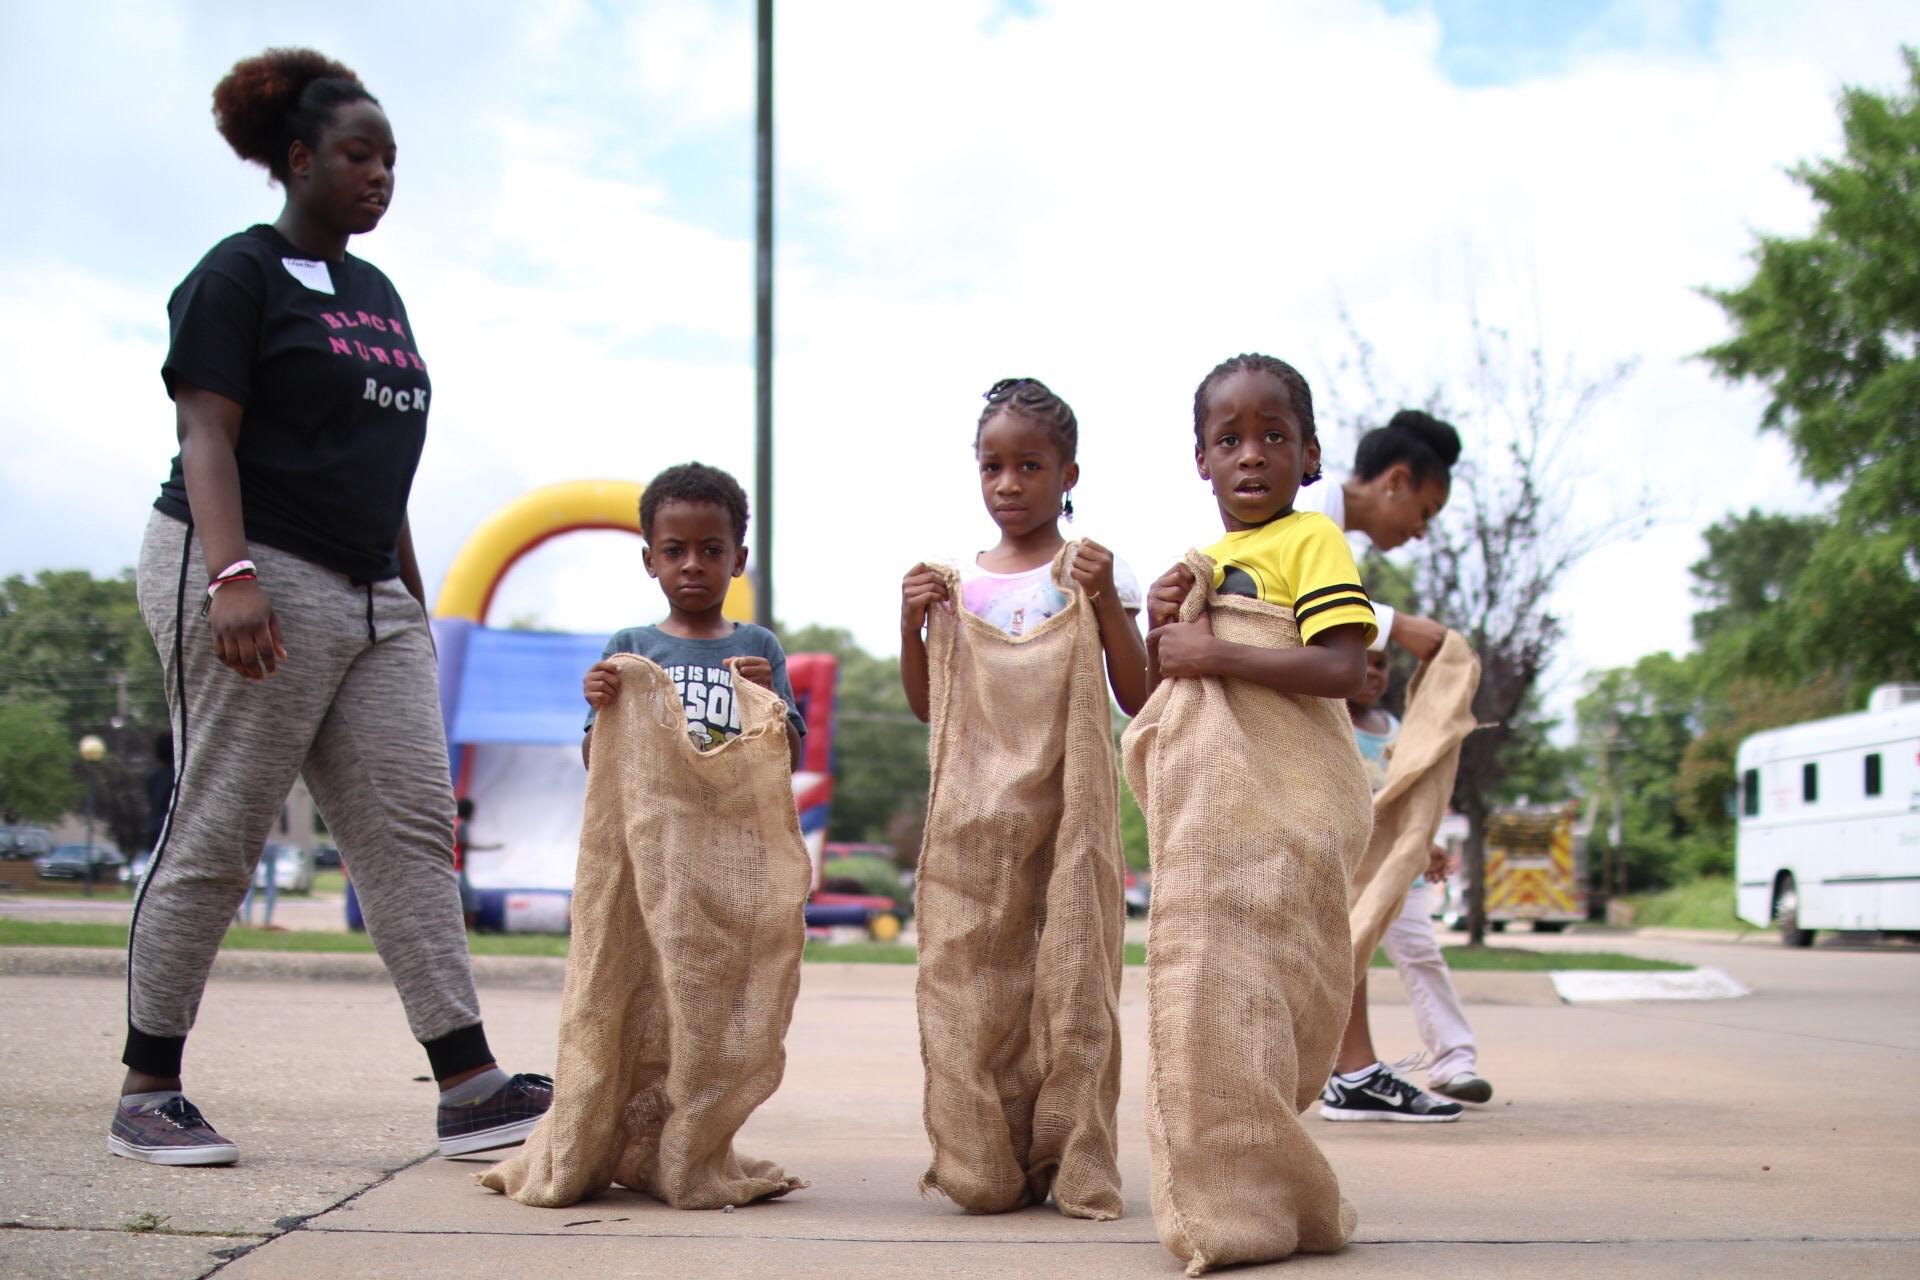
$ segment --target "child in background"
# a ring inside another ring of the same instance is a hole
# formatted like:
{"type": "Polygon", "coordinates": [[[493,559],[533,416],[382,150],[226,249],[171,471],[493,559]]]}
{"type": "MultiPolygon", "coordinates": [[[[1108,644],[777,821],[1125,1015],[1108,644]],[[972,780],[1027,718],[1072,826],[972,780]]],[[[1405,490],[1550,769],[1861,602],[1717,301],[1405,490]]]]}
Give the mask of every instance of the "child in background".
{"type": "Polygon", "coordinates": [[[583,693],[590,706],[582,746],[583,763],[590,761],[593,724],[598,711],[619,697],[619,668],[607,659],[624,652],[652,660],[669,674],[679,692],[694,746],[705,751],[740,733],[740,716],[732,694],[736,676],[774,691],[787,705],[790,756],[797,768],[805,730],[787,674],[784,650],[773,632],[752,623],[735,623],[722,615],[730,580],[745,573],[748,505],[744,490],[730,474],[698,462],[666,468],[647,485],[638,508],[647,574],[660,582],[670,610],[661,624],[625,628],[615,634],[583,681],[583,693]]]}
{"type": "MultiPolygon", "coordinates": [[[[1071,491],[1078,482],[1077,420],[1068,404],[1036,378],[1003,379],[988,390],[976,430],[975,454],[983,501],[1001,536],[994,548],[956,560],[965,609],[1015,638],[1030,632],[1067,606],[1068,596],[1051,580],[1050,565],[1067,542],[1058,522],[1074,519],[1071,491]]],[[[1081,539],[1069,569],[1070,577],[1095,603],[1112,691],[1124,714],[1134,715],[1145,700],[1145,652],[1135,619],[1142,604],[1138,578],[1127,564],[1092,539],[1081,539]]],[[[952,606],[940,573],[923,565],[908,574],[903,583],[901,673],[909,704],[922,722],[929,719],[927,653],[924,636],[927,610],[936,605],[952,606]]]]}
{"type": "MultiPolygon", "coordinates": [[[[1382,939],[1383,948],[1401,975],[1419,1032],[1431,1057],[1429,1079],[1435,1088],[1461,1099],[1482,1103],[1491,1099],[1493,1087],[1477,1075],[1476,1042],[1432,930],[1428,885],[1446,877],[1446,853],[1436,845],[1423,876],[1410,887],[1401,910],[1382,939]]],[[[1349,1024],[1348,1041],[1360,1037],[1356,1055],[1364,1061],[1358,1069],[1331,1076],[1321,1098],[1321,1117],[1338,1121],[1448,1122],[1460,1118],[1462,1105],[1426,1095],[1378,1061],[1362,1002],[1357,1019],[1349,1024]]],[[[1385,651],[1369,651],[1366,685],[1347,703],[1357,743],[1374,792],[1386,785],[1389,755],[1401,729],[1399,719],[1377,704],[1388,688],[1390,669],[1385,651]]]]}

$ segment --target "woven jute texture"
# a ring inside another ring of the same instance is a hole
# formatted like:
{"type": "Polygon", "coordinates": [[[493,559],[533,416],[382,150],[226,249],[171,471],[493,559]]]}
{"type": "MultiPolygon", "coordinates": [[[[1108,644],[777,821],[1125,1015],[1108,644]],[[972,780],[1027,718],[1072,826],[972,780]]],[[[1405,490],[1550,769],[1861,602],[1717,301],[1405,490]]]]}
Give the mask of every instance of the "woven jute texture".
{"type": "MultiPolygon", "coordinates": [[[[1154,876],[1148,945],[1149,1033],[1147,1112],[1155,1225],[1161,1240],[1196,1275],[1215,1267],[1339,1250],[1352,1235],[1357,1213],[1341,1196],[1335,1172],[1298,1119],[1330,1075],[1353,987],[1347,919],[1348,875],[1367,847],[1371,811],[1368,785],[1343,704],[1217,676],[1163,679],[1121,740],[1126,776],[1147,817],[1154,876]]],[[[1196,584],[1180,611],[1183,622],[1208,614],[1215,637],[1274,649],[1300,647],[1292,612],[1251,598],[1211,595],[1212,561],[1190,551],[1196,584]]]]}
{"type": "Polygon", "coordinates": [[[741,1156],[731,1146],[737,1130],[780,1083],[786,1061],[783,1042],[798,991],[811,863],[800,834],[791,788],[785,706],[779,696],[741,679],[735,682],[743,732],[705,753],[691,744],[680,700],[666,671],[644,658],[620,656],[620,696],[597,717],[574,895],[552,1107],[518,1153],[481,1176],[481,1184],[533,1206],[568,1206],[616,1182],[682,1209],[715,1209],[779,1195],[807,1184],[768,1162],[741,1156]]]}
{"type": "Polygon", "coordinates": [[[919,952],[917,999],[925,1084],[924,1117],[933,1155],[920,1189],[940,1191],[970,1213],[1004,1212],[1051,1197],[1063,1214],[1105,1221],[1122,1213],[1115,1141],[1121,1047],[1117,1013],[1124,935],[1123,864],[1118,826],[1117,774],[1101,642],[1093,604],[1064,576],[1073,543],[1053,562],[1054,579],[1073,597],[1070,607],[1016,640],[963,609],[957,575],[946,569],[952,609],[932,609],[928,629],[931,706],[929,803],[916,881],[919,952]]]}
{"type": "Polygon", "coordinates": [[[1438,655],[1415,674],[1400,735],[1392,747],[1386,781],[1373,800],[1374,817],[1371,840],[1351,883],[1349,922],[1356,982],[1364,973],[1379,942],[1398,913],[1410,887],[1421,874],[1452,793],[1462,743],[1475,726],[1472,705],[1481,669],[1477,658],[1462,636],[1449,631],[1438,655]]]}

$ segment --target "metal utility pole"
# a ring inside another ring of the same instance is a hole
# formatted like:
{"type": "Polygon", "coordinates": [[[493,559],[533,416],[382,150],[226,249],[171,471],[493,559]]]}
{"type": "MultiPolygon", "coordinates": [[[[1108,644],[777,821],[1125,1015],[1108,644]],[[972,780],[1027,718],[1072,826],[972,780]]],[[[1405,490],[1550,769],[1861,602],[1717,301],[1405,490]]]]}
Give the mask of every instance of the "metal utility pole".
{"type": "Polygon", "coordinates": [[[758,0],[756,167],[756,465],[753,556],[756,568],[755,614],[760,625],[770,628],[774,625],[772,386],[773,316],[773,0],[758,0]]]}

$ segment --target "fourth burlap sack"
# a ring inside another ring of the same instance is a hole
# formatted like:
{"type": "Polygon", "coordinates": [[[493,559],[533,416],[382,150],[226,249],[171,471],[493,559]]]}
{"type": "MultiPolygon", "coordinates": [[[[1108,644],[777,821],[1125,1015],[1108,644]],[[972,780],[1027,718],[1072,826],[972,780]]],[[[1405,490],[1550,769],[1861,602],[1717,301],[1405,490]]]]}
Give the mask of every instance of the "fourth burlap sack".
{"type": "Polygon", "coordinates": [[[679,696],[666,672],[650,661],[628,655],[612,659],[620,666],[620,696],[597,717],[581,839],[552,1107],[520,1151],[482,1176],[481,1184],[530,1205],[564,1207],[617,1183],[684,1209],[715,1209],[783,1194],[806,1184],[771,1163],[737,1154],[732,1138],[754,1109],[776,1090],[785,1068],[784,1038],[797,997],[811,867],[798,827],[790,780],[785,704],[777,695],[744,680],[735,680],[743,732],[716,748],[701,752],[690,741],[679,696]]]}
{"type": "Polygon", "coordinates": [[[1407,706],[1400,733],[1391,750],[1386,782],[1373,798],[1374,824],[1366,855],[1355,872],[1350,891],[1350,928],[1356,981],[1364,974],[1378,945],[1428,861],[1428,854],[1451,798],[1462,743],[1475,726],[1472,705],[1480,673],[1479,661],[1462,636],[1449,631],[1437,656],[1418,670],[1409,688],[1407,706]]]}
{"type": "Polygon", "coordinates": [[[1016,639],[963,609],[957,575],[945,568],[951,606],[931,610],[928,625],[931,725],[929,806],[916,882],[919,959],[917,998],[925,1076],[924,1120],[934,1153],[920,1188],[941,1191],[970,1213],[1002,1212],[1051,1197],[1061,1213],[1091,1219],[1116,1219],[1122,1211],[1116,1149],[1120,1048],[1117,1010],[1124,935],[1123,864],[1118,827],[1117,780],[1103,651],[1093,605],[1064,574],[1074,543],[1053,561],[1053,579],[1072,599],[1068,608],[1016,639]]]}
{"type": "MultiPolygon", "coordinates": [[[[1197,677],[1163,680],[1122,738],[1125,774],[1147,818],[1155,881],[1148,941],[1149,1035],[1147,1098],[1154,1216],[1161,1241],[1197,1275],[1214,1267],[1338,1250],[1351,1238],[1358,1215],[1340,1193],[1335,1172],[1298,1119],[1330,1075],[1353,989],[1347,909],[1348,877],[1366,849],[1371,820],[1370,794],[1343,703],[1286,694],[1243,680],[1197,677]]],[[[1231,642],[1277,648],[1301,645],[1291,611],[1247,597],[1211,595],[1212,561],[1189,552],[1196,583],[1180,611],[1183,622],[1208,614],[1214,635],[1231,642]]]]}

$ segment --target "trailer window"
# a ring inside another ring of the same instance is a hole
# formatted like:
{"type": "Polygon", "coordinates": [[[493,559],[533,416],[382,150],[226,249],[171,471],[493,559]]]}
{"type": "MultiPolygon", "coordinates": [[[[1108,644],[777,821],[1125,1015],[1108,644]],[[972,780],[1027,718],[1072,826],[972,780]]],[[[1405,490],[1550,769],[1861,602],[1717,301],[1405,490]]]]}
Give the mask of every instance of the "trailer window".
{"type": "Polygon", "coordinates": [[[1803,766],[1803,801],[1810,803],[1816,802],[1818,798],[1818,763],[1808,763],[1803,766]]]}
{"type": "Polygon", "coordinates": [[[1742,812],[1744,816],[1757,816],[1760,811],[1760,791],[1758,769],[1748,769],[1743,772],[1741,789],[1742,793],[1742,812]]]}
{"type": "Polygon", "coordinates": [[[1864,795],[1871,797],[1880,795],[1882,790],[1881,773],[1881,757],[1879,753],[1869,753],[1864,760],[1864,795]]]}

